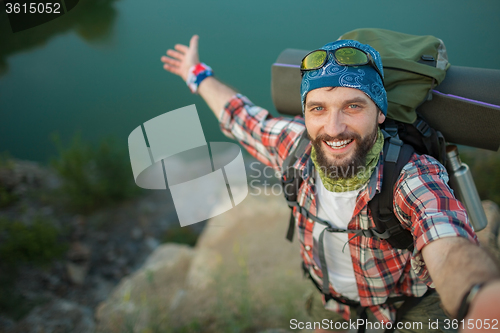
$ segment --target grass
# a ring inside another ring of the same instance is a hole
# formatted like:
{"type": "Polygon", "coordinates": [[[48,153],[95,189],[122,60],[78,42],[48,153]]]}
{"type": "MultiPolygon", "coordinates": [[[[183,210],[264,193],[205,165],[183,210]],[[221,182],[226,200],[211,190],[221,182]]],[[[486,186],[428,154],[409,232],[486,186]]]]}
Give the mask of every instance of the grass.
{"type": "Polygon", "coordinates": [[[173,243],[186,244],[191,246],[195,245],[199,235],[189,226],[182,227],[178,226],[179,227],[173,227],[165,232],[164,236],[162,239],[162,243],[173,243]]]}
{"type": "Polygon", "coordinates": [[[62,236],[60,231],[50,221],[39,217],[34,219],[31,224],[25,224],[19,221],[12,221],[0,218],[0,312],[15,320],[19,320],[25,316],[34,307],[47,301],[42,297],[32,300],[27,300],[15,287],[16,280],[18,275],[18,268],[20,264],[31,264],[42,268],[46,267],[56,259],[61,258],[67,249],[67,244],[61,240],[62,236]]]}
{"type": "MultiPolygon", "coordinates": [[[[21,319],[25,316],[36,306],[44,303],[48,300],[42,297],[37,298],[34,300],[27,300],[15,287],[16,274],[14,269],[10,274],[5,274],[5,272],[0,272],[0,313],[4,314],[8,317],[16,321],[21,319]]],[[[5,266],[1,268],[4,270],[5,266]]]]}
{"type": "Polygon", "coordinates": [[[104,139],[97,145],[93,145],[83,142],[80,134],[76,134],[67,147],[62,144],[61,139],[56,135],[52,136],[59,153],[58,157],[52,159],[51,163],[61,178],[63,183],[60,192],[60,197],[64,199],[69,208],[80,213],[89,213],[99,208],[111,205],[135,196],[141,192],[140,188],[135,185],[127,152],[123,146],[117,145],[115,140],[111,138],[104,139]]]}
{"type": "Polygon", "coordinates": [[[62,234],[51,222],[38,216],[30,225],[17,221],[12,221],[5,219],[0,219],[0,258],[4,264],[15,266],[21,263],[30,263],[42,267],[46,266],[56,259],[60,258],[67,251],[67,246],[65,242],[61,242],[62,234]]]}

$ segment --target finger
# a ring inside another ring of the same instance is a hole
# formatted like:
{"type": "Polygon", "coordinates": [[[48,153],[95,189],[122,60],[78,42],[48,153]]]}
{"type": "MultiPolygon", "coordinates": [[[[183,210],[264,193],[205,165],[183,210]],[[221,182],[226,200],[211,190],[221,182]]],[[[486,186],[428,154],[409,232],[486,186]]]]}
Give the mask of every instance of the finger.
{"type": "Polygon", "coordinates": [[[175,59],[180,60],[184,59],[185,55],[182,53],[178,52],[174,50],[168,49],[170,50],[167,50],[166,54],[175,59]]]}
{"type": "Polygon", "coordinates": [[[199,36],[197,35],[193,35],[190,41],[190,49],[192,49],[196,54],[198,51],[198,44],[199,36]]]}
{"type": "Polygon", "coordinates": [[[168,71],[174,74],[179,75],[180,75],[180,71],[178,67],[176,67],[166,64],[164,64],[163,68],[168,71]]]}
{"type": "Polygon", "coordinates": [[[188,47],[185,45],[180,44],[176,44],[174,48],[178,51],[182,53],[184,53],[188,52],[188,47]]]}
{"type": "Polygon", "coordinates": [[[162,56],[161,61],[171,66],[179,67],[181,66],[181,62],[178,60],[174,59],[164,56],[162,56]]]}

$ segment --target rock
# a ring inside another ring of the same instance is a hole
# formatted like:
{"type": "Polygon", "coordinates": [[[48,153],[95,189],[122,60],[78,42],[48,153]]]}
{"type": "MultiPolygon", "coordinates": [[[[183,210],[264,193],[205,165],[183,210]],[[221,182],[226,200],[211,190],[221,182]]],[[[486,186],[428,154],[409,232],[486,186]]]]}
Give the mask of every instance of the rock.
{"type": "Polygon", "coordinates": [[[149,238],[146,238],[145,242],[147,246],[150,250],[155,250],[160,244],[160,242],[156,239],[152,237],[147,237],[149,238]]]}
{"type": "Polygon", "coordinates": [[[209,220],[195,247],[196,253],[186,280],[186,294],[176,310],[170,316],[176,318],[175,325],[187,325],[194,320],[203,323],[214,322],[214,331],[226,329],[227,323],[233,321],[242,326],[238,329],[259,331],[264,327],[289,327],[289,318],[296,318],[303,321],[308,320],[305,316],[303,295],[310,290],[310,282],[302,278],[300,253],[298,242],[290,243],[284,239],[289,217],[289,209],[282,197],[269,196],[263,195],[250,195],[239,205],[227,212],[209,220]]]}
{"type": "Polygon", "coordinates": [[[142,229],[138,227],[134,227],[131,232],[131,235],[132,239],[137,240],[141,239],[143,235],[143,233],[142,229]]]}
{"type": "Polygon", "coordinates": [[[42,280],[45,284],[48,289],[51,290],[55,290],[61,285],[61,281],[60,277],[54,274],[49,274],[48,272],[44,272],[43,274],[42,272],[42,280]]]}
{"type": "Polygon", "coordinates": [[[112,263],[116,260],[117,256],[115,252],[115,249],[113,245],[111,243],[111,245],[106,248],[108,249],[106,249],[103,257],[105,258],[107,262],[112,263]]]}
{"type": "Polygon", "coordinates": [[[177,291],[171,302],[170,307],[170,311],[176,310],[181,301],[182,301],[186,294],[186,291],[183,289],[181,289],[177,291]]]}
{"type": "Polygon", "coordinates": [[[90,258],[91,253],[91,249],[86,245],[80,242],[74,242],[70,244],[70,247],[67,253],[67,258],[73,262],[77,262],[88,261],[90,258]]]}
{"type": "Polygon", "coordinates": [[[121,267],[125,267],[127,265],[128,261],[128,260],[125,256],[121,256],[116,259],[116,264],[121,267]]]}
{"type": "Polygon", "coordinates": [[[73,219],[72,223],[73,225],[73,231],[71,237],[74,241],[77,241],[84,237],[85,233],[85,230],[86,222],[84,217],[80,215],[76,215],[73,219]]]}
{"type": "Polygon", "coordinates": [[[499,267],[500,265],[499,235],[500,223],[500,210],[497,204],[489,200],[483,200],[482,203],[488,222],[487,226],[482,230],[476,233],[478,238],[481,245],[496,261],[499,267]]]}
{"type": "Polygon", "coordinates": [[[70,246],[70,248],[67,254],[66,270],[70,281],[74,284],[79,285],[83,285],[88,272],[90,267],[90,258],[91,252],[90,248],[82,243],[78,242],[73,242],[70,246]]]}
{"type": "Polygon", "coordinates": [[[35,162],[10,159],[4,166],[0,167],[0,185],[9,192],[17,196],[22,196],[31,189],[39,188],[42,186],[46,185],[45,179],[51,177],[49,170],[45,169],[35,162]]]}
{"type": "Polygon", "coordinates": [[[9,318],[0,315],[0,332],[9,333],[15,328],[15,322],[9,318]]]}
{"type": "Polygon", "coordinates": [[[188,288],[193,289],[205,289],[214,282],[214,277],[217,269],[220,262],[221,258],[218,252],[208,249],[204,249],[201,251],[197,251],[196,255],[193,260],[190,267],[186,280],[188,288]]]}
{"type": "Polygon", "coordinates": [[[105,243],[107,242],[109,237],[108,236],[105,232],[101,232],[97,231],[92,233],[92,237],[97,241],[101,243],[105,243]]]}
{"type": "Polygon", "coordinates": [[[477,234],[481,244],[485,246],[493,248],[498,249],[499,245],[499,241],[500,217],[500,210],[497,204],[492,201],[488,200],[484,200],[482,203],[488,222],[488,224],[486,228],[478,232],[477,234]]]}
{"type": "Polygon", "coordinates": [[[38,165],[33,162],[23,161],[19,161],[12,159],[7,162],[7,165],[2,167],[0,170],[0,183],[7,189],[13,189],[18,185],[24,182],[31,182],[36,178],[34,174],[38,174],[38,165]],[[25,172],[29,169],[31,169],[31,172],[25,172]]]}
{"type": "Polygon", "coordinates": [[[23,320],[18,323],[12,332],[19,333],[39,333],[43,332],[74,333],[86,333],[94,332],[95,326],[91,309],[66,300],[59,299],[55,299],[44,305],[34,308],[23,320]]]}
{"type": "Polygon", "coordinates": [[[178,264],[179,260],[183,259],[185,255],[192,256],[192,248],[188,246],[179,244],[167,243],[158,248],[151,254],[143,265],[142,270],[150,270],[155,271],[161,268],[168,267],[172,267],[178,264]]]}
{"type": "Polygon", "coordinates": [[[139,271],[123,279],[107,300],[100,304],[96,312],[98,332],[122,332],[126,326],[129,331],[138,332],[145,330],[181,330],[189,331],[198,326],[209,332],[226,331],[230,326],[235,331],[259,331],[266,327],[288,328],[290,318],[306,321],[303,298],[311,288],[310,283],[302,277],[298,242],[288,243],[284,237],[289,217],[289,210],[282,197],[249,195],[242,203],[227,212],[209,220],[194,249],[168,244],[159,246],[139,271]]]}
{"type": "Polygon", "coordinates": [[[92,278],[92,283],[93,285],[92,292],[94,295],[93,297],[99,302],[106,300],[111,293],[113,289],[114,285],[110,282],[103,278],[99,276],[96,276],[92,278]]]}
{"type": "Polygon", "coordinates": [[[76,264],[69,261],[66,264],[66,268],[69,280],[74,284],[79,285],[83,285],[89,269],[89,265],[88,263],[84,264],[76,264]]]}
{"type": "Polygon", "coordinates": [[[126,327],[131,328],[135,332],[141,332],[147,328],[151,320],[161,320],[171,307],[175,309],[183,297],[181,290],[185,280],[188,268],[195,251],[189,246],[177,244],[165,244],[158,247],[150,256],[142,267],[132,275],[123,279],[108,299],[97,307],[95,316],[98,322],[98,331],[122,332],[126,327]]]}

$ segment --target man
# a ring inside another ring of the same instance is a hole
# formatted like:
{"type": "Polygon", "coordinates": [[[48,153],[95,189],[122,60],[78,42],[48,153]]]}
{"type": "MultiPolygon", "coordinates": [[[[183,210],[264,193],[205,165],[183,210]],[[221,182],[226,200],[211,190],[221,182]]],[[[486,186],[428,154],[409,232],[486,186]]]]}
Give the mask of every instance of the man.
{"type": "MultiPolygon", "coordinates": [[[[162,58],[165,69],[181,77],[193,91],[201,95],[218,118],[224,133],[238,140],[257,159],[280,170],[283,162],[297,144],[297,140],[306,128],[312,142],[299,160],[298,168],[303,172],[304,182],[298,194],[298,203],[312,214],[330,222],[333,228],[354,230],[367,229],[373,225],[366,205],[381,186],[383,137],[378,127],[386,119],[387,99],[383,83],[383,70],[379,54],[371,47],[355,41],[339,41],[327,44],[318,52],[303,60],[303,76],[301,90],[304,118],[272,118],[267,111],[254,105],[247,99],[213,77],[211,69],[198,61],[198,36],[193,36],[189,46],[177,45],[162,58]],[[370,60],[359,66],[345,65],[342,61],[342,52],[353,52],[370,60]]],[[[347,320],[353,315],[353,310],[365,308],[379,321],[394,323],[398,307],[387,300],[397,296],[423,297],[420,303],[406,313],[402,321],[423,322],[423,331],[431,331],[428,321],[439,320],[439,331],[455,331],[457,326],[446,325],[446,313],[455,318],[470,302],[465,324],[469,318],[492,321],[500,316],[493,306],[500,297],[500,275],[493,261],[480,249],[463,207],[454,197],[446,183],[447,175],[444,167],[431,157],[415,154],[403,170],[394,188],[394,202],[395,212],[402,225],[412,232],[415,243],[414,253],[393,248],[385,241],[365,236],[353,237],[354,233],[324,233],[325,227],[307,218],[298,211],[294,211],[304,264],[312,279],[324,293],[323,300],[326,311],[309,301],[309,312],[318,319],[347,320]],[[439,295],[427,291],[435,288],[439,295]]],[[[400,332],[415,332],[411,329],[399,329],[400,332]]],[[[476,329],[475,324],[464,328],[476,329]]]]}

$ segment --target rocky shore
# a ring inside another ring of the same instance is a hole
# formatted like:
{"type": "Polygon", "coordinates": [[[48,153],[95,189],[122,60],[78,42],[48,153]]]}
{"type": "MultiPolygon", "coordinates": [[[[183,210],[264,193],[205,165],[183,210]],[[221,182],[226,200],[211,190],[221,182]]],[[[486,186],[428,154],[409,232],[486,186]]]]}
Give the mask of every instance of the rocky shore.
{"type": "MultiPolygon", "coordinates": [[[[147,258],[163,241],[167,231],[179,227],[176,214],[168,191],[150,191],[135,199],[86,215],[72,215],[51,198],[46,198],[45,194],[56,190],[60,185],[60,179],[50,170],[32,162],[22,161],[11,161],[9,168],[0,168],[0,183],[15,200],[0,209],[0,219],[20,222],[28,227],[38,218],[49,228],[57,230],[60,234],[58,241],[65,244],[66,248],[63,256],[48,264],[38,265],[19,263],[13,268],[5,263],[0,262],[1,293],[2,305],[7,309],[0,314],[0,332],[91,332],[95,329],[94,310],[99,303],[105,300],[121,279],[135,271],[143,265],[147,258]],[[14,316],[24,316],[16,321],[14,316]]],[[[198,223],[190,229],[195,234],[199,234],[205,223],[198,223]]],[[[0,229],[0,244],[5,240],[0,229]]]]}
{"type": "MultiPolygon", "coordinates": [[[[8,183],[18,200],[0,210],[0,218],[15,219],[27,224],[39,215],[56,228],[66,231],[64,240],[68,245],[63,256],[44,267],[25,264],[18,265],[12,289],[6,292],[4,282],[1,296],[10,295],[12,308],[19,308],[20,318],[13,318],[14,311],[0,312],[0,332],[202,332],[238,331],[253,332],[286,332],[290,319],[307,320],[303,308],[304,299],[311,290],[310,283],[301,276],[298,242],[290,243],[285,240],[289,210],[282,196],[272,194],[271,187],[266,191],[252,188],[247,198],[235,208],[206,222],[193,225],[193,233],[201,233],[195,247],[163,242],[165,233],[178,225],[176,214],[168,191],[151,191],[136,199],[86,215],[71,215],[55,203],[33,193],[58,188],[58,179],[50,171],[28,162],[18,162],[9,175],[0,173],[0,182],[8,183]]],[[[489,200],[483,202],[489,223],[487,229],[477,234],[481,242],[499,261],[498,240],[500,213],[498,206],[489,200]]],[[[8,275],[6,264],[0,262],[0,276],[8,275]]]]}

